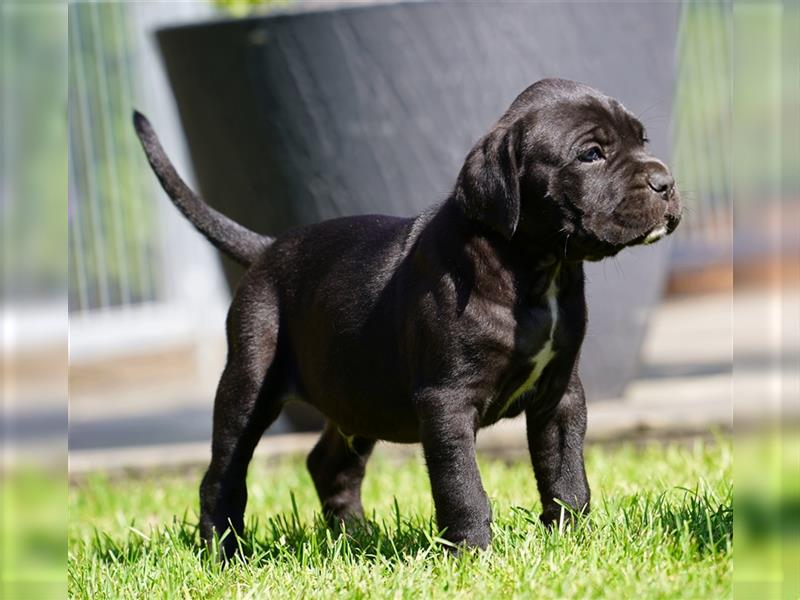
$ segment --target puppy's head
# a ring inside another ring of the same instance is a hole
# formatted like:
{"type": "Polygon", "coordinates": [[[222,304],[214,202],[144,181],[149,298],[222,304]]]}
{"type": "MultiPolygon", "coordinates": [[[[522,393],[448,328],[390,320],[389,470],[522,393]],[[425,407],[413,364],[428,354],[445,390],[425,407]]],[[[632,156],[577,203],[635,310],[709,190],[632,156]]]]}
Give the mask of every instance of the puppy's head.
{"type": "Polygon", "coordinates": [[[455,191],[455,200],[467,216],[509,239],[515,238],[526,241],[568,260],[596,260],[613,255],[626,246],[651,243],[672,232],[680,220],[681,211],[679,195],[667,165],[648,152],[645,132],[641,123],[617,101],[585,85],[566,80],[548,79],[537,82],[521,93],[495,127],[471,150],[459,175],[455,191]]]}

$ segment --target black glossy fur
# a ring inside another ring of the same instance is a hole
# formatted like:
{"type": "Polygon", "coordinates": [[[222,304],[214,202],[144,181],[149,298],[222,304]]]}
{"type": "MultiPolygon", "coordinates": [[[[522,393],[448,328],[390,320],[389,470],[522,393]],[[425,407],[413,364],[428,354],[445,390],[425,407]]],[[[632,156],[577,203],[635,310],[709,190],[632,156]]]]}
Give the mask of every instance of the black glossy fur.
{"type": "MultiPolygon", "coordinates": [[[[406,219],[374,215],[337,219],[294,230],[273,240],[248,231],[203,204],[176,175],[144,116],[135,115],[136,128],[154,170],[182,212],[223,251],[250,267],[236,292],[227,321],[229,354],[215,400],[212,460],[201,486],[201,535],[207,540],[231,526],[241,532],[247,495],[244,475],[256,444],[289,397],[300,397],[324,412],[329,422],[307,462],[326,515],[333,521],[363,515],[359,492],[367,460],[377,439],[422,444],[429,472],[438,523],[450,541],[481,547],[489,545],[491,514],[474,455],[476,431],[501,419],[526,413],[529,447],[547,524],[559,518],[561,501],[580,511],[588,510],[590,497],[582,459],[587,407],[576,367],[586,324],[583,260],[610,256],[626,246],[654,240],[676,228],[680,214],[679,198],[666,166],[646,152],[643,127],[620,103],[580,83],[544,79],[524,91],[490,132],[470,151],[449,199],[418,217],[406,219]]],[[[237,545],[230,535],[224,548],[230,553],[237,545]]]]}

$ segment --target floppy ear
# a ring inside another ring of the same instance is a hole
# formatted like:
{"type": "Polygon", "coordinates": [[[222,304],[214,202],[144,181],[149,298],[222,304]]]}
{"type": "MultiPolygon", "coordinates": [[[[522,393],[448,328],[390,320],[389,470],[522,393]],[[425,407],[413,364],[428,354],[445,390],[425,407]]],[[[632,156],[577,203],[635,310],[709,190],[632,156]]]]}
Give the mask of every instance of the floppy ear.
{"type": "Polygon", "coordinates": [[[468,155],[458,177],[455,192],[455,200],[468,218],[485,225],[509,239],[513,236],[519,220],[520,208],[520,197],[514,128],[499,125],[478,142],[468,155]]]}

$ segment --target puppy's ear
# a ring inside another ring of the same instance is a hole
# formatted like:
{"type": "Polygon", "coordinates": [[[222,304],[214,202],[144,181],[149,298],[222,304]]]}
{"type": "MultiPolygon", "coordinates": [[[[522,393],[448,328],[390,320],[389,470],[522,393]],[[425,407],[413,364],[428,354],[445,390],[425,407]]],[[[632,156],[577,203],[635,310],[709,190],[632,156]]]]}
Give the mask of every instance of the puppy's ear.
{"type": "Polygon", "coordinates": [[[478,142],[468,155],[457,180],[454,198],[467,217],[485,225],[509,239],[513,236],[519,220],[520,202],[519,176],[516,155],[516,135],[513,127],[498,126],[478,142]]]}

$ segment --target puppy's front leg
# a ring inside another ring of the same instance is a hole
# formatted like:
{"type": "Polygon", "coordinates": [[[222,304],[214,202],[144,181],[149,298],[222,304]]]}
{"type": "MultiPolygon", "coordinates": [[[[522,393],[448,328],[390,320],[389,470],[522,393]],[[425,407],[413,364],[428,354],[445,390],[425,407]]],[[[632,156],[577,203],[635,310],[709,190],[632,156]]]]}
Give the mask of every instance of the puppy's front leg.
{"type": "Polygon", "coordinates": [[[589,512],[590,492],[584,468],[583,445],[586,429],[586,406],[583,388],[577,374],[574,372],[564,395],[552,413],[543,420],[541,413],[537,414],[535,401],[526,412],[528,443],[543,508],[541,519],[547,525],[558,521],[562,508],[555,500],[559,500],[578,512],[589,512]]]}
{"type": "Polygon", "coordinates": [[[491,542],[491,512],[488,499],[482,485],[475,454],[476,414],[474,407],[466,407],[462,400],[450,398],[443,394],[428,394],[419,399],[417,404],[420,421],[421,439],[430,479],[438,527],[445,530],[444,537],[451,542],[484,548],[491,542]]]}

